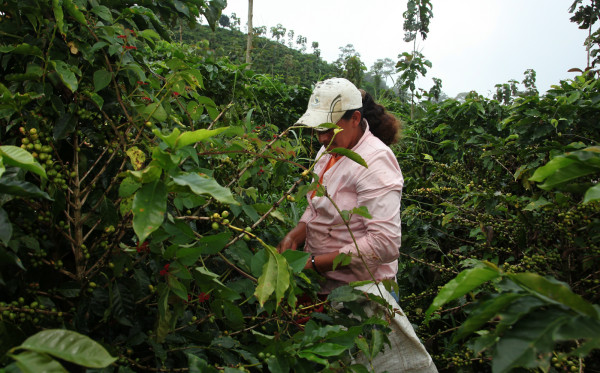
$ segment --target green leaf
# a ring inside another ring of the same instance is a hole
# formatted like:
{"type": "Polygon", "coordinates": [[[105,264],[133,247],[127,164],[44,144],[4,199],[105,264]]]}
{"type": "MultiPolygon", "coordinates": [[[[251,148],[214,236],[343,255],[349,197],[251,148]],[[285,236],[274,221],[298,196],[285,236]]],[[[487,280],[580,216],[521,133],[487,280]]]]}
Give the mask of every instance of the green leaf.
{"type": "Polygon", "coordinates": [[[552,205],[552,202],[551,202],[547,200],[543,197],[539,197],[538,199],[529,203],[523,210],[529,211],[533,211],[543,207],[545,206],[552,205]]]}
{"type": "Polygon", "coordinates": [[[347,347],[342,345],[331,343],[320,343],[312,347],[301,350],[301,352],[307,352],[322,356],[330,357],[333,356],[337,356],[347,350],[347,347]]]}
{"type": "Polygon", "coordinates": [[[180,132],[178,128],[176,128],[168,135],[164,135],[161,131],[157,129],[153,129],[152,131],[154,135],[158,137],[166,143],[169,147],[169,148],[173,149],[175,148],[175,144],[181,132],[180,132]]]}
{"type": "Polygon", "coordinates": [[[186,288],[180,281],[179,282],[175,276],[168,276],[167,280],[170,290],[183,300],[186,301],[189,299],[187,297],[188,293],[186,288]]]}
{"type": "Polygon", "coordinates": [[[273,373],[288,373],[290,370],[289,365],[285,358],[278,356],[273,356],[267,360],[267,364],[270,372],[273,373]]]}
{"type": "Polygon", "coordinates": [[[440,291],[426,312],[426,316],[428,317],[436,310],[448,302],[464,295],[478,287],[482,284],[501,275],[497,270],[487,267],[478,267],[462,271],[458,276],[446,284],[440,291]]]}
{"type": "Polygon", "coordinates": [[[442,220],[442,226],[446,226],[452,219],[456,214],[456,212],[450,212],[445,214],[442,220]]]}
{"type": "Polygon", "coordinates": [[[294,250],[287,250],[282,253],[283,257],[287,260],[294,273],[299,273],[303,270],[308,258],[311,255],[307,252],[305,252],[294,250]]]}
{"type": "Polygon", "coordinates": [[[349,255],[344,253],[340,253],[334,258],[333,265],[333,270],[334,270],[339,266],[346,266],[350,264],[352,259],[353,258],[349,255]]]}
{"type": "Polygon", "coordinates": [[[150,234],[160,227],[164,219],[166,210],[167,200],[167,191],[166,187],[162,181],[158,180],[151,183],[145,184],[136,194],[133,201],[133,227],[135,232],[138,237],[139,242],[144,242],[150,234]]]}
{"type": "Polygon", "coordinates": [[[547,190],[555,187],[580,177],[600,172],[600,155],[598,147],[592,147],[558,156],[549,161],[547,164],[537,169],[530,179],[532,181],[540,182],[545,180],[544,184],[538,186],[542,189],[547,190]]]}
{"type": "Polygon", "coordinates": [[[110,9],[107,7],[103,5],[99,5],[92,8],[91,11],[101,18],[105,21],[112,23],[113,21],[112,15],[110,9]]]}
{"type": "Polygon", "coordinates": [[[73,298],[78,297],[81,291],[81,287],[79,283],[70,281],[68,282],[63,282],[58,289],[57,289],[60,294],[67,298],[73,298]]]}
{"type": "Polygon", "coordinates": [[[189,373],[215,373],[219,371],[211,365],[208,364],[207,361],[197,356],[190,353],[186,353],[188,361],[189,373]]]}
{"type": "Polygon", "coordinates": [[[340,127],[333,123],[323,123],[313,128],[323,131],[333,129],[337,129],[341,130],[341,127],[340,127]]]}
{"type": "Polygon", "coordinates": [[[137,108],[139,112],[145,116],[147,120],[151,118],[155,119],[159,122],[163,122],[167,120],[168,115],[163,106],[160,102],[155,102],[148,105],[140,106],[137,108]]]}
{"type": "Polygon", "coordinates": [[[566,323],[564,324],[554,333],[553,338],[559,341],[591,339],[596,339],[600,341],[600,321],[592,319],[588,317],[579,315],[572,318],[566,323]]]}
{"type": "Polygon", "coordinates": [[[68,64],[63,61],[59,60],[53,60],[49,62],[55,67],[55,68],[61,80],[70,91],[73,92],[77,91],[78,85],[77,79],[74,72],[70,68],[68,64]]]}
{"type": "Polygon", "coordinates": [[[0,207],[0,240],[5,244],[3,245],[8,245],[8,241],[9,243],[11,236],[12,238],[13,229],[7,213],[4,209],[0,207]]]}
{"type": "Polygon", "coordinates": [[[492,369],[494,373],[501,373],[510,372],[515,367],[532,368],[537,367],[539,363],[538,359],[544,359],[548,360],[550,356],[549,352],[553,349],[555,342],[551,335],[563,324],[569,321],[571,316],[565,312],[552,309],[544,312],[537,312],[521,320],[511,329],[507,331],[497,343],[492,362],[492,369]]]}
{"type": "Polygon", "coordinates": [[[230,127],[225,127],[212,130],[202,129],[191,132],[185,132],[178,136],[174,144],[174,148],[178,149],[191,144],[206,140],[227,130],[230,127]]]}
{"type": "Polygon", "coordinates": [[[137,75],[137,79],[141,81],[146,81],[147,79],[146,75],[144,72],[143,68],[137,63],[129,63],[124,65],[123,66],[123,70],[130,71],[137,75]]]}
{"type": "Polygon", "coordinates": [[[146,29],[139,32],[138,33],[139,36],[144,38],[148,40],[159,39],[160,39],[160,35],[156,32],[155,31],[150,29],[146,29]]]}
{"type": "Polygon", "coordinates": [[[42,191],[35,185],[26,181],[22,181],[11,179],[4,178],[0,180],[0,193],[24,197],[43,198],[51,201],[53,200],[47,193],[42,191]]]}
{"type": "Polygon", "coordinates": [[[98,94],[93,92],[85,91],[86,92],[82,92],[91,99],[100,109],[102,108],[104,103],[104,99],[99,95],[98,94]]]}
{"type": "Polygon", "coordinates": [[[123,180],[119,186],[119,192],[118,190],[119,197],[123,198],[124,197],[128,197],[134,194],[142,185],[134,180],[133,177],[128,176],[123,179],[123,180]]]}
{"type": "Polygon", "coordinates": [[[224,307],[223,311],[228,325],[235,330],[241,330],[244,326],[244,316],[240,308],[236,306],[230,302],[224,302],[224,307]]]}
{"type": "Polygon", "coordinates": [[[101,90],[109,85],[112,79],[112,74],[104,69],[102,69],[94,72],[93,77],[94,88],[94,92],[97,92],[101,90]]]}
{"type": "Polygon", "coordinates": [[[381,350],[383,346],[383,334],[381,330],[379,329],[373,329],[372,332],[371,342],[370,346],[371,356],[374,358],[381,350]]]}
{"type": "Polygon", "coordinates": [[[74,4],[72,0],[62,0],[63,2],[64,7],[71,16],[72,17],[78,22],[84,26],[87,26],[87,21],[85,17],[78,7],[74,4]]]}
{"type": "Polygon", "coordinates": [[[581,346],[571,352],[572,357],[573,356],[577,356],[583,358],[584,358],[590,354],[593,350],[600,350],[600,338],[592,338],[594,339],[584,341],[584,342],[579,345],[581,346]]]}
{"type": "Polygon", "coordinates": [[[69,112],[65,112],[65,113],[61,115],[55,124],[53,130],[53,135],[54,139],[59,140],[66,138],[68,134],[72,133],[75,129],[76,124],[76,117],[69,112]]]}
{"type": "Polygon", "coordinates": [[[162,173],[162,169],[152,162],[145,169],[138,171],[127,171],[130,176],[136,181],[142,183],[146,183],[153,182],[160,178],[162,173]]]}
{"type": "Polygon", "coordinates": [[[529,291],[534,295],[548,301],[568,307],[575,311],[589,316],[595,319],[599,319],[598,311],[594,308],[592,304],[588,302],[579,295],[572,292],[570,288],[565,284],[554,279],[546,278],[535,273],[518,273],[514,274],[507,274],[508,277],[529,291]]]}
{"type": "Polygon", "coordinates": [[[26,43],[23,43],[16,46],[0,46],[0,53],[11,53],[25,55],[31,55],[39,57],[43,57],[42,51],[36,46],[31,45],[26,43]]]}
{"type": "Polygon", "coordinates": [[[15,166],[35,173],[45,179],[47,178],[46,173],[44,169],[33,157],[29,152],[16,146],[8,145],[0,146],[0,155],[5,166],[6,165],[15,166]]]}
{"type": "Polygon", "coordinates": [[[360,299],[364,299],[364,295],[360,292],[356,290],[352,287],[347,285],[343,285],[334,289],[328,296],[328,300],[332,301],[341,302],[349,302],[354,301],[360,299]]]}
{"type": "Polygon", "coordinates": [[[350,159],[366,168],[368,168],[367,164],[362,157],[358,154],[349,149],[343,148],[335,148],[330,151],[333,153],[339,154],[345,156],[350,159]]]}
{"type": "Polygon", "coordinates": [[[290,274],[288,270],[288,264],[284,257],[273,248],[269,246],[267,249],[268,257],[267,263],[265,263],[262,269],[262,273],[258,280],[258,284],[254,294],[262,307],[271,295],[275,292],[276,303],[279,303],[290,284],[290,274]]]}
{"type": "Polygon", "coordinates": [[[543,182],[547,178],[556,172],[558,169],[566,167],[575,162],[575,160],[562,156],[557,156],[551,160],[545,165],[537,168],[533,175],[529,179],[530,181],[543,182]]]}
{"type": "Polygon", "coordinates": [[[219,19],[223,11],[227,4],[226,0],[213,0],[205,6],[200,8],[199,10],[206,18],[210,27],[214,31],[216,27],[217,22],[219,19]]]}
{"type": "Polygon", "coordinates": [[[209,255],[215,254],[221,251],[229,241],[232,235],[231,232],[224,232],[214,235],[206,236],[202,237],[198,242],[199,248],[202,254],[209,255]]]}
{"type": "Polygon", "coordinates": [[[22,373],[37,373],[41,372],[62,373],[68,373],[68,371],[57,361],[46,354],[30,351],[26,351],[16,355],[9,355],[16,360],[16,365],[18,366],[22,373]]]}
{"type": "Polygon", "coordinates": [[[509,304],[515,300],[524,296],[523,294],[513,293],[505,293],[495,297],[478,303],[477,307],[470,313],[468,318],[462,323],[460,327],[454,335],[454,341],[457,341],[469,335],[477,330],[500,312],[509,304]]]}
{"type": "Polygon", "coordinates": [[[354,364],[349,367],[351,372],[356,373],[369,373],[369,371],[364,365],[354,364]]]}
{"type": "Polygon", "coordinates": [[[203,195],[207,194],[213,197],[218,201],[222,203],[240,205],[233,197],[230,190],[218,184],[216,180],[207,176],[196,173],[185,173],[174,177],[172,179],[175,184],[189,187],[192,192],[198,195],[203,195]]]}
{"type": "Polygon", "coordinates": [[[600,183],[599,183],[594,186],[588,189],[585,194],[583,203],[587,203],[596,201],[600,200],[600,183]]]}
{"type": "Polygon", "coordinates": [[[198,120],[201,116],[203,112],[204,108],[204,107],[196,102],[192,101],[190,101],[187,105],[186,109],[193,121],[194,120],[198,120]]]}
{"type": "Polygon", "coordinates": [[[372,217],[368,210],[369,209],[365,206],[359,206],[361,207],[356,207],[353,209],[351,211],[352,214],[360,215],[361,216],[368,219],[372,219],[372,217]]]}
{"type": "Polygon", "coordinates": [[[156,341],[159,343],[163,343],[166,337],[172,332],[174,328],[174,324],[178,318],[173,315],[173,313],[167,310],[164,315],[159,312],[159,317],[158,324],[156,327],[156,341]]]}
{"type": "Polygon", "coordinates": [[[48,329],[37,333],[24,341],[18,348],[21,348],[40,353],[45,353],[64,360],[80,365],[91,368],[105,368],[116,360],[98,343],[86,336],[73,331],[61,329],[48,329]]]}
{"type": "Polygon", "coordinates": [[[307,351],[302,351],[298,352],[298,354],[299,358],[300,357],[308,360],[314,362],[324,365],[328,366],[328,361],[318,356],[317,355],[307,351]]]}
{"type": "Polygon", "coordinates": [[[356,346],[370,359],[372,359],[371,353],[368,342],[367,341],[364,337],[360,336],[354,339],[356,346]]]}

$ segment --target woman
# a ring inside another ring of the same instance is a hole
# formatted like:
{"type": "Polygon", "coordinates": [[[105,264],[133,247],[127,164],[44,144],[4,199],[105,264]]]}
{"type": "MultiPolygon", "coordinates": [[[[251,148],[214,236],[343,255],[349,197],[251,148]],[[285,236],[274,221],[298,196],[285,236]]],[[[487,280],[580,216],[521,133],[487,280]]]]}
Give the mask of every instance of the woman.
{"type": "Polygon", "coordinates": [[[323,145],[318,154],[314,172],[319,175],[321,184],[325,187],[328,196],[319,196],[313,192],[307,196],[309,204],[298,225],[285,236],[278,246],[278,251],[295,250],[304,243],[304,250],[312,254],[305,268],[312,268],[326,279],[320,292],[326,294],[338,286],[359,280],[395,280],[398,268],[397,261],[401,239],[400,205],[403,182],[403,176],[394,154],[388,146],[396,140],[399,124],[395,117],[374,101],[370,94],[358,90],[348,79],[334,78],[317,83],[309,102],[308,109],[296,124],[314,128],[319,141],[323,145]],[[368,163],[366,168],[348,158],[332,153],[321,156],[323,152],[339,147],[349,149],[360,155],[368,163]],[[366,207],[372,219],[353,214],[349,222],[354,240],[337,209],[350,211],[361,206],[366,207]],[[350,265],[333,269],[333,259],[342,252],[352,257],[350,265]],[[324,123],[336,123],[342,130],[334,135],[334,129],[317,127],[324,123]]]}
{"type": "MultiPolygon", "coordinates": [[[[319,177],[319,182],[326,190],[326,195],[321,196],[314,192],[308,194],[308,207],[296,227],[286,235],[277,247],[279,251],[294,250],[304,243],[304,250],[312,254],[304,268],[312,268],[326,278],[320,293],[327,294],[337,287],[354,281],[369,280],[395,280],[398,268],[397,262],[401,240],[400,206],[403,183],[403,176],[394,154],[388,146],[396,140],[399,124],[393,115],[387,113],[368,93],[359,90],[346,79],[334,78],[317,83],[309,102],[307,111],[295,124],[314,128],[319,141],[323,145],[318,154],[314,171],[319,177]],[[358,154],[367,162],[367,168],[348,158],[331,153],[323,155],[326,151],[339,147],[349,149],[358,154]],[[350,233],[339,212],[365,206],[372,218],[353,214],[349,222],[350,233]],[[333,269],[333,261],[341,252],[351,256],[350,265],[333,269]],[[336,123],[342,130],[335,135],[333,129],[319,128],[322,123],[336,123]]],[[[394,297],[376,284],[370,284],[356,288],[361,291],[383,296],[389,305],[398,311],[391,318],[387,317],[391,331],[388,337],[391,346],[369,362],[360,354],[355,362],[371,364],[379,371],[422,373],[437,373],[436,367],[394,297]]],[[[365,302],[364,310],[368,316],[378,315],[383,318],[388,309],[377,302],[365,302]]]]}

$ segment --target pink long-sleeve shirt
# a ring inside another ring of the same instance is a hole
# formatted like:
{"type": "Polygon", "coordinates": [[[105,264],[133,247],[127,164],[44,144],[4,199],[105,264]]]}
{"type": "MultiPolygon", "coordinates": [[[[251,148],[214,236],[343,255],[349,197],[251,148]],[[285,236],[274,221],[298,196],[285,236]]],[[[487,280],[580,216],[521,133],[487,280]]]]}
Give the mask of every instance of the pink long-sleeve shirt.
{"type": "MultiPolygon", "coordinates": [[[[395,279],[398,268],[397,262],[401,240],[400,206],[403,183],[403,176],[392,150],[370,132],[367,125],[365,132],[359,141],[351,150],[358,154],[366,161],[368,169],[345,157],[336,162],[323,176],[322,184],[340,209],[351,211],[354,207],[366,206],[372,218],[368,219],[355,214],[350,221],[350,227],[354,235],[359,250],[376,280],[395,279]]],[[[308,194],[308,206],[300,220],[307,224],[305,250],[315,255],[325,254],[337,251],[353,256],[349,266],[324,273],[326,280],[321,289],[322,293],[328,293],[335,288],[353,281],[372,280],[358,254],[357,249],[341,217],[331,202],[324,196],[311,198],[308,194]]],[[[317,156],[318,161],[314,169],[316,175],[321,175],[331,156],[327,154],[320,159],[318,157],[326,150],[322,147],[317,156]]]]}

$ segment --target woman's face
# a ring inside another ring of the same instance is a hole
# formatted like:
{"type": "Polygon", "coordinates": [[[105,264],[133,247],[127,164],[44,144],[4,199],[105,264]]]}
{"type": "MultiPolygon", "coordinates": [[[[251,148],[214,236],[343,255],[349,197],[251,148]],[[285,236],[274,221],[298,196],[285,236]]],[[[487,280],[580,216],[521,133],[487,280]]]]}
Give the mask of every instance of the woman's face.
{"type": "Polygon", "coordinates": [[[350,119],[341,119],[335,124],[342,129],[334,136],[334,129],[322,132],[316,132],[317,137],[319,142],[329,150],[340,147],[349,149],[353,148],[362,136],[363,131],[360,125],[361,117],[360,112],[355,111],[350,119]]]}

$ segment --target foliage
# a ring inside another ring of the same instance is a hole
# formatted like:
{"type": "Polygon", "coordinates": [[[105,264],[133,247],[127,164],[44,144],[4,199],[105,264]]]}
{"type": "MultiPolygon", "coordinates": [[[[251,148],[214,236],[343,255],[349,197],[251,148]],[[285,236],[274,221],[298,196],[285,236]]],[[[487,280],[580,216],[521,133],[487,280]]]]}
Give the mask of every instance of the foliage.
{"type": "Polygon", "coordinates": [[[419,32],[423,40],[425,40],[429,31],[429,26],[430,20],[433,16],[431,0],[407,0],[407,9],[403,14],[404,21],[403,28],[405,32],[404,41],[407,42],[414,41],[419,32]]]}
{"type": "Polygon", "coordinates": [[[344,47],[340,47],[340,54],[338,58],[334,63],[337,70],[337,76],[345,78],[352,82],[356,87],[361,87],[364,73],[366,67],[360,58],[360,54],[357,52],[352,44],[348,44],[344,47]]]}
{"type": "MultiPolygon", "coordinates": [[[[423,101],[412,122],[407,118],[402,141],[396,150],[405,178],[403,228],[399,280],[401,291],[400,303],[413,322],[424,320],[425,312],[441,286],[449,281],[474,259],[489,261],[498,265],[506,276],[525,271],[553,277],[566,284],[589,303],[599,303],[600,205],[597,201],[586,202],[586,191],[597,184],[596,157],[600,87],[598,80],[581,76],[571,81],[562,81],[542,96],[536,94],[517,97],[510,107],[471,92],[464,102],[447,100],[439,104],[423,101]]],[[[483,292],[459,297],[445,306],[429,324],[423,324],[417,331],[435,356],[438,368],[465,371],[485,371],[495,355],[492,348],[478,355],[464,343],[451,338],[451,331],[465,323],[467,310],[472,314],[485,311],[483,292]]],[[[569,355],[577,346],[567,341],[551,345],[553,352],[552,368],[562,372],[574,365],[597,369],[597,352],[590,352],[586,359],[569,355]]],[[[494,335],[494,322],[479,326],[478,334],[494,335]]],[[[520,331],[533,319],[526,318],[519,325],[520,331]]],[[[484,285],[485,294],[492,290],[484,285]]]]}
{"type": "Polygon", "coordinates": [[[509,105],[513,103],[515,98],[521,97],[538,95],[539,93],[536,87],[536,72],[532,69],[527,69],[524,73],[524,78],[522,82],[524,90],[519,90],[518,81],[513,79],[510,80],[506,83],[495,85],[496,91],[494,95],[494,99],[506,105],[509,105]]]}
{"type": "Polygon", "coordinates": [[[436,102],[440,100],[440,97],[442,93],[442,83],[441,79],[437,78],[433,78],[434,84],[427,93],[426,95],[428,96],[428,100],[435,100],[436,102]]]}
{"type": "MultiPolygon", "coordinates": [[[[297,50],[275,41],[268,39],[264,33],[255,33],[253,38],[252,61],[252,71],[261,74],[268,74],[279,77],[283,82],[304,87],[309,87],[316,82],[334,76],[335,67],[320,58],[318,53],[305,54],[302,49],[305,48],[306,38],[301,39],[301,43],[296,45],[300,46],[301,50],[297,50]]],[[[245,63],[246,35],[239,31],[217,28],[214,32],[207,26],[198,25],[192,29],[185,27],[183,29],[182,40],[189,44],[200,43],[204,40],[208,41],[207,48],[213,51],[215,58],[228,57],[230,62],[234,64],[241,64],[245,63]]],[[[282,25],[280,30],[275,28],[274,38],[282,31],[285,36],[285,31],[282,25]]]]}
{"type": "Polygon", "coordinates": [[[19,346],[12,349],[9,355],[12,359],[16,360],[16,365],[24,372],[48,371],[57,372],[67,372],[56,358],[75,364],[91,368],[105,368],[116,360],[101,345],[87,337],[76,332],[60,329],[48,329],[39,332],[28,338],[19,346]],[[26,350],[16,355],[16,350],[26,350]]]}
{"type": "Polygon", "coordinates": [[[478,332],[479,336],[472,341],[471,348],[478,354],[485,350],[491,350],[493,372],[508,372],[518,367],[529,368],[539,368],[546,371],[550,368],[552,360],[552,351],[561,343],[570,342],[579,347],[570,354],[577,357],[583,357],[595,348],[600,348],[600,308],[591,304],[575,293],[564,283],[532,273],[504,273],[496,266],[488,262],[482,262],[474,267],[463,271],[441,289],[426,313],[428,317],[436,308],[476,290],[486,283],[492,281],[497,293],[484,295],[485,291],[480,291],[476,300],[468,307],[470,311],[467,318],[454,334],[454,341],[458,341],[476,332],[486,324],[493,325],[493,330],[478,332]]]}
{"type": "MultiPolygon", "coordinates": [[[[573,14],[570,21],[578,24],[580,29],[588,29],[588,36],[585,42],[588,52],[588,59],[585,71],[588,71],[595,68],[597,63],[600,61],[600,47],[600,30],[596,29],[596,31],[592,32],[594,24],[597,22],[600,14],[600,4],[595,0],[590,0],[589,2],[581,0],[574,0],[568,11],[573,14]]],[[[578,70],[582,72],[581,69],[576,69],[578,70]]]]}
{"type": "MultiPolygon", "coordinates": [[[[316,143],[304,131],[288,127],[304,111],[312,82],[331,73],[315,55],[287,58],[283,44],[255,44],[271,62],[252,66],[256,71],[235,64],[238,54],[209,49],[219,32],[189,44],[167,42],[183,38],[201,13],[214,25],[220,18],[221,2],[170,1],[135,3],[87,0],[36,1],[5,1],[0,28],[0,206],[0,354],[0,366],[12,372],[30,363],[72,369],[87,360],[60,343],[65,337],[90,347],[103,366],[113,359],[96,350],[99,342],[116,361],[102,371],[365,371],[352,360],[359,351],[372,358],[385,344],[386,321],[362,313],[364,295],[348,286],[337,289],[327,300],[317,297],[318,274],[302,270],[307,256],[301,252],[278,253],[272,248],[299,219],[307,190],[317,187],[307,182],[316,143]],[[310,73],[298,79],[296,63],[305,64],[310,73]],[[64,335],[48,344],[43,330],[64,335]]],[[[402,142],[394,148],[404,173],[403,230],[399,278],[400,303],[442,370],[476,372],[535,366],[557,371],[598,369],[597,335],[586,334],[597,322],[600,279],[600,203],[597,199],[599,81],[587,74],[558,84],[541,97],[535,90],[532,70],[525,77],[526,92],[510,93],[510,105],[471,93],[464,100],[424,101],[411,107],[389,94],[380,101],[406,121],[402,142]],[[513,312],[521,303],[527,307],[511,320],[493,318],[513,312]],[[533,346],[514,353],[513,340],[533,346]]],[[[408,54],[402,71],[425,75],[427,60],[413,66],[408,54]]],[[[339,211],[345,217],[367,211],[339,211]]],[[[421,1],[428,18],[432,7],[421,1]]]]}
{"type": "MultiPolygon", "coordinates": [[[[537,182],[545,182],[537,186],[545,190],[554,189],[573,189],[573,180],[586,176],[600,173],[600,164],[598,154],[600,150],[599,146],[595,146],[571,152],[555,157],[545,165],[537,169],[529,180],[537,182]]],[[[587,203],[600,200],[600,185],[596,182],[586,190],[583,203],[587,203]]]]}
{"type": "MultiPolygon", "coordinates": [[[[415,95],[419,100],[421,97],[419,93],[415,93],[416,87],[416,81],[419,75],[424,77],[427,73],[427,69],[432,67],[431,61],[425,59],[422,53],[415,50],[412,53],[404,52],[398,56],[399,60],[396,65],[397,71],[400,75],[397,82],[401,90],[410,90],[411,94],[411,101],[413,109],[415,104],[415,95]]],[[[441,87],[441,80],[439,84],[441,87]]]]}
{"type": "Polygon", "coordinates": [[[367,318],[358,305],[366,296],[347,286],[326,300],[317,297],[318,276],[312,271],[302,272],[307,256],[300,252],[277,253],[273,247],[299,218],[303,204],[299,202],[310,187],[302,173],[314,156],[310,136],[288,126],[304,111],[310,90],[232,64],[228,59],[217,59],[204,42],[192,45],[165,41],[177,37],[177,27],[203,14],[213,24],[220,18],[221,2],[148,2],[142,6],[123,2],[31,0],[5,3],[0,36],[2,59],[0,66],[1,211],[0,216],[0,295],[1,365],[8,371],[36,371],[44,367],[58,371],[78,369],[75,364],[102,369],[106,372],[149,371],[317,371],[322,370],[365,371],[352,360],[366,343],[370,357],[384,346],[386,325],[380,318],[367,318]],[[345,307],[331,307],[330,302],[344,302],[345,307]]]}

